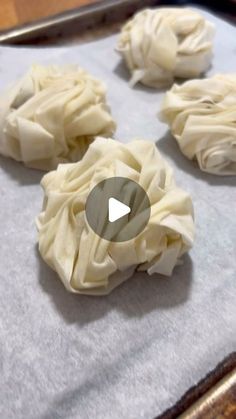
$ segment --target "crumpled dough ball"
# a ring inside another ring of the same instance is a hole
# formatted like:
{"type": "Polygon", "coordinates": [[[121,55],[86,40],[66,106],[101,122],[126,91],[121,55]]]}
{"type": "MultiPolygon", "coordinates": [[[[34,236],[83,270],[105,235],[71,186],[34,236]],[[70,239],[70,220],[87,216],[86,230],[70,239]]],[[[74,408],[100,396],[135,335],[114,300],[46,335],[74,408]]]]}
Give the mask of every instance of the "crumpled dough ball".
{"type": "Polygon", "coordinates": [[[23,163],[28,167],[45,170],[55,169],[59,163],[72,162],[78,161],[85,153],[89,145],[97,135],[111,136],[115,130],[116,126],[106,102],[106,91],[105,86],[82,69],[75,66],[60,67],[56,66],[43,67],[35,64],[27,74],[10,89],[0,100],[0,153],[23,163]]]}
{"type": "Polygon", "coordinates": [[[43,209],[37,220],[37,225],[39,233],[39,250],[42,257],[51,268],[56,271],[66,287],[70,291],[78,293],[99,295],[108,293],[114,288],[131,276],[136,269],[146,271],[150,274],[157,273],[170,276],[174,267],[179,262],[182,255],[192,246],[194,233],[193,212],[192,203],[188,194],[176,186],[173,175],[172,170],[163,159],[153,143],[146,141],[134,141],[126,145],[113,141],[108,141],[103,138],[97,138],[90,146],[87,152],[81,161],[75,164],[59,165],[56,171],[49,172],[42,180],[42,184],[45,194],[43,209]],[[142,186],[148,195],[151,205],[151,213],[149,222],[143,232],[131,240],[123,242],[111,242],[97,236],[90,227],[85,216],[85,206],[87,197],[94,186],[103,180],[114,176],[118,176],[130,178],[142,186]]]}
{"type": "Polygon", "coordinates": [[[196,159],[200,167],[203,171],[218,175],[236,175],[236,75],[217,75],[211,78],[189,81],[179,86],[175,84],[164,98],[160,115],[161,120],[168,123],[172,133],[176,139],[183,154],[190,159],[196,159]]]}
{"type": "Polygon", "coordinates": [[[125,24],[121,31],[118,42],[117,50],[123,56],[132,75],[130,84],[133,85],[140,81],[145,85],[152,87],[160,87],[172,84],[174,77],[187,78],[192,78],[197,77],[203,73],[209,68],[212,57],[212,42],[214,35],[214,25],[208,21],[196,11],[186,8],[160,8],[156,9],[147,9],[138,13],[130,20],[125,24]]]}

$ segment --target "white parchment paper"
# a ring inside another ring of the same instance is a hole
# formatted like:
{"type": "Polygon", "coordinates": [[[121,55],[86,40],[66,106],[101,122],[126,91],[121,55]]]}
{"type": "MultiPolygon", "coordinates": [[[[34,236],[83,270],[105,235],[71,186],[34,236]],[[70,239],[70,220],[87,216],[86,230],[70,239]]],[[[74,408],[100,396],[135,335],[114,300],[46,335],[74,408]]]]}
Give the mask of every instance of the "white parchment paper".
{"type": "MultiPolygon", "coordinates": [[[[203,173],[181,154],[173,138],[166,133],[167,127],[155,118],[164,93],[138,86],[133,90],[128,87],[128,74],[115,51],[116,35],[83,45],[57,48],[0,48],[0,89],[24,73],[32,63],[77,63],[107,83],[109,102],[118,125],[116,138],[125,143],[137,137],[153,140],[175,169],[177,183],[192,194],[195,209],[197,234],[194,248],[184,260],[184,264],[176,269],[171,279],[139,273],[107,297],[94,298],[69,294],[53,272],[40,260],[36,246],[37,236],[34,219],[41,209],[43,195],[39,183],[43,173],[27,169],[12,160],[0,158],[0,414],[1,419],[44,419],[75,418],[122,419],[153,418],[175,403],[182,394],[203,377],[236,347],[236,178],[210,176],[203,173]]],[[[215,55],[211,72],[234,72],[236,68],[236,28],[205,12],[208,18],[216,24],[215,55]]]]}

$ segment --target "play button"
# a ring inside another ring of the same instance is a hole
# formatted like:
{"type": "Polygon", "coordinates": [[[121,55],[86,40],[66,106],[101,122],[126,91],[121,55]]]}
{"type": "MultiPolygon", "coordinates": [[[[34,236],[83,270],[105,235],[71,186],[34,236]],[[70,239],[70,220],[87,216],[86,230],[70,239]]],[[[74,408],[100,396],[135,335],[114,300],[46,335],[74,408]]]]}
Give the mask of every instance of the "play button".
{"type": "Polygon", "coordinates": [[[109,198],[108,205],[108,216],[109,222],[114,222],[124,216],[130,213],[131,211],[130,207],[129,207],[118,200],[114,198],[109,198]]]}
{"type": "Polygon", "coordinates": [[[122,177],[111,177],[100,182],[92,189],[87,199],[85,208],[86,216],[89,225],[97,235],[104,239],[115,242],[121,242],[133,239],[144,230],[149,220],[150,214],[150,201],[144,189],[136,182],[128,178],[122,177]]]}

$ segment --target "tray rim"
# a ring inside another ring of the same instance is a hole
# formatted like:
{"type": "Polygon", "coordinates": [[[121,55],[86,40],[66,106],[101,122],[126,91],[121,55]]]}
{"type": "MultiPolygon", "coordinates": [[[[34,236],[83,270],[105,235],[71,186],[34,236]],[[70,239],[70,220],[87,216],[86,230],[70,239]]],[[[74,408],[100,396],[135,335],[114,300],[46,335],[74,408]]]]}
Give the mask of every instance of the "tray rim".
{"type": "MultiPolygon", "coordinates": [[[[155,0],[101,0],[91,4],[78,7],[61,13],[37,20],[33,22],[17,26],[6,30],[0,31],[0,44],[15,44],[28,41],[30,42],[34,41],[37,37],[44,36],[48,32],[50,38],[50,32],[59,32],[67,27],[68,27],[74,24],[83,26],[86,20],[92,19],[95,27],[105,21],[106,26],[110,23],[106,19],[109,14],[117,15],[114,13],[122,9],[129,8],[134,12],[140,9],[157,5],[161,5],[161,1],[155,0]]],[[[81,29],[77,26],[78,31],[81,29]]]]}

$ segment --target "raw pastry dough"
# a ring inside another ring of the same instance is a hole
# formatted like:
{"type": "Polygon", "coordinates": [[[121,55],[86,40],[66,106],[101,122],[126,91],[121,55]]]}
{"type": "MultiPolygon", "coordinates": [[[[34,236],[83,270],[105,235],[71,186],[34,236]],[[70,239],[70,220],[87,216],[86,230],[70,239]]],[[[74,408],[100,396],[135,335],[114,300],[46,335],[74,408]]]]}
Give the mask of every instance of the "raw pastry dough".
{"type": "Polygon", "coordinates": [[[188,81],[180,86],[174,85],[164,98],[160,115],[161,120],[168,123],[172,133],[175,137],[183,154],[190,159],[197,159],[199,165],[201,170],[218,175],[236,175],[236,75],[217,75],[208,79],[188,81]]]}
{"type": "Polygon", "coordinates": [[[189,78],[193,78],[198,76],[206,71],[210,64],[212,56],[212,42],[214,34],[214,25],[208,21],[197,12],[187,8],[160,8],[156,9],[147,9],[138,13],[123,26],[118,42],[117,49],[125,59],[128,67],[132,74],[131,85],[135,84],[139,81],[148,86],[155,87],[159,87],[172,84],[174,77],[189,78]]]}
{"type": "Polygon", "coordinates": [[[97,138],[90,146],[82,160],[78,163],[59,165],[56,171],[51,172],[44,176],[42,183],[45,194],[43,209],[37,220],[37,225],[39,233],[39,249],[43,258],[58,274],[68,290],[79,293],[99,295],[108,293],[114,288],[133,274],[135,269],[146,271],[150,274],[157,273],[165,275],[171,275],[173,268],[179,261],[182,255],[192,246],[194,233],[193,212],[192,203],[188,194],[176,186],[171,168],[164,161],[153,143],[145,141],[134,141],[126,145],[113,141],[108,141],[103,138],[97,138]],[[89,226],[85,214],[85,204],[89,193],[96,184],[103,180],[115,176],[120,176],[129,178],[139,183],[145,190],[149,197],[151,205],[151,216],[148,224],[141,234],[131,240],[119,243],[105,240],[97,236],[89,226]]]}
{"type": "Polygon", "coordinates": [[[78,67],[72,66],[64,67],[52,66],[46,67],[34,65],[26,75],[8,92],[0,99],[0,153],[19,161],[23,161],[26,166],[44,170],[50,170],[56,168],[58,164],[71,161],[78,161],[85,153],[89,145],[97,135],[112,136],[116,126],[111,116],[105,97],[106,90],[103,84],[78,67]]]}

